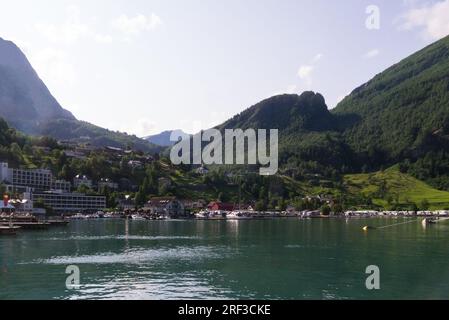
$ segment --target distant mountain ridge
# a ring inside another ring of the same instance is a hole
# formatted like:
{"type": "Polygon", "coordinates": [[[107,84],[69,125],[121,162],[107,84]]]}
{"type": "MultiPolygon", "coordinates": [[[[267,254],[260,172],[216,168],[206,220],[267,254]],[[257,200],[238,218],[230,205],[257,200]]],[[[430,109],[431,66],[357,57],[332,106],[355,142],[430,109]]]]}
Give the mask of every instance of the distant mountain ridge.
{"type": "Polygon", "coordinates": [[[76,119],[71,112],[63,108],[52,95],[35,71],[22,51],[12,42],[0,38],[0,117],[4,118],[10,125],[25,133],[38,136],[43,135],[49,135],[57,139],[77,141],[84,141],[87,137],[90,144],[97,146],[131,147],[145,151],[158,152],[161,148],[137,137],[118,132],[114,132],[76,119]]]}
{"type": "Polygon", "coordinates": [[[191,136],[190,135],[181,130],[168,130],[170,131],[165,131],[155,135],[151,135],[146,137],[144,137],[144,139],[156,145],[164,147],[169,147],[174,145],[176,141],[171,141],[171,137],[172,133],[174,133],[180,136],[187,137],[191,136]]]}
{"type": "Polygon", "coordinates": [[[21,50],[12,41],[6,41],[0,38],[0,116],[5,118],[14,126],[27,133],[35,134],[40,123],[57,118],[58,119],[76,120],[74,116],[68,111],[62,108],[36,73],[21,50]]]}

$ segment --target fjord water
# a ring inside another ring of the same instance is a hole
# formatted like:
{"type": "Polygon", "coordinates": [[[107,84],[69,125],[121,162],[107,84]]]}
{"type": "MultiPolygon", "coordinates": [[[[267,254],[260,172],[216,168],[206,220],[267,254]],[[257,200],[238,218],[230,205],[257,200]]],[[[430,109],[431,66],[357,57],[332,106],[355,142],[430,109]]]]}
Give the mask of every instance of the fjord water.
{"type": "Polygon", "coordinates": [[[449,221],[423,228],[420,221],[365,233],[361,229],[366,225],[382,226],[404,221],[400,219],[319,219],[313,220],[277,219],[271,220],[237,221],[137,221],[111,220],[83,221],[72,222],[68,227],[19,234],[15,237],[0,237],[0,299],[382,299],[449,299],[449,221]],[[366,267],[370,265],[377,265],[381,272],[381,290],[371,292],[365,288],[366,267]],[[67,290],[65,268],[74,264],[80,268],[81,286],[79,290],[67,290]]]}

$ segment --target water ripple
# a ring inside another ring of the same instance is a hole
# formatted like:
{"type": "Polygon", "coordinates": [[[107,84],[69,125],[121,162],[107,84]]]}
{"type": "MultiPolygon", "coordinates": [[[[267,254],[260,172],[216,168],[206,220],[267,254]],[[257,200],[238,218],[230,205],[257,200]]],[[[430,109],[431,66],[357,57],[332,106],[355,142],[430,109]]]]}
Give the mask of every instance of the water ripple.
{"type": "Polygon", "coordinates": [[[194,248],[184,247],[176,247],[178,248],[156,249],[135,249],[126,251],[122,253],[116,253],[110,252],[93,255],[75,256],[68,256],[54,257],[47,259],[36,260],[26,264],[38,264],[61,265],[86,264],[139,264],[166,261],[168,260],[185,261],[197,261],[203,259],[217,259],[225,257],[230,254],[226,249],[218,247],[198,247],[194,248]]]}

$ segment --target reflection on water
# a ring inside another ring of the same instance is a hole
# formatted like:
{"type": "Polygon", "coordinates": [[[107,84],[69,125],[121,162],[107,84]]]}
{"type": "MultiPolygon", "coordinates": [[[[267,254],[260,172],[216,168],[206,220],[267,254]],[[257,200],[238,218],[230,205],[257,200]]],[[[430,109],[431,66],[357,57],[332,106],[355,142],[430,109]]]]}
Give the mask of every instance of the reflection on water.
{"type": "Polygon", "coordinates": [[[175,258],[178,262],[192,260],[197,261],[204,258],[211,259],[220,257],[224,257],[224,254],[219,255],[220,248],[214,247],[215,248],[199,247],[194,248],[184,247],[176,247],[178,248],[160,249],[152,249],[148,250],[142,249],[126,250],[125,252],[117,254],[112,252],[106,252],[98,255],[72,256],[54,257],[49,259],[32,261],[31,264],[43,264],[66,265],[95,264],[125,264],[160,263],[161,261],[166,262],[175,258]]]}
{"type": "Polygon", "coordinates": [[[403,219],[386,219],[314,220],[281,219],[261,221],[136,221],[108,220],[72,222],[67,228],[56,228],[48,231],[23,233],[14,238],[0,237],[0,299],[351,299],[449,298],[449,271],[448,258],[449,222],[423,227],[420,221],[379,230],[361,231],[364,225],[380,227],[403,222],[403,219]],[[77,265],[81,272],[81,290],[73,291],[65,289],[65,270],[68,265],[77,265]],[[378,265],[381,271],[381,291],[367,291],[365,287],[367,265],[378,265]]]}

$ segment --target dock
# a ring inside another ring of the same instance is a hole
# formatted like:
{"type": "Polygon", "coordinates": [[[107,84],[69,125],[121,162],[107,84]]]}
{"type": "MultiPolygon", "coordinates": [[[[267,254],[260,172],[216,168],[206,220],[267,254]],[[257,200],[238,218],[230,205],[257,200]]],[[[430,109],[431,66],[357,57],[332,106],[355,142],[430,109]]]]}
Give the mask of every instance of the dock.
{"type": "Polygon", "coordinates": [[[8,224],[6,223],[0,226],[7,227],[18,227],[22,229],[23,230],[47,230],[50,225],[50,223],[30,222],[20,222],[14,221],[8,224]]]}
{"type": "Polygon", "coordinates": [[[50,226],[67,226],[69,223],[69,221],[65,220],[48,220],[46,223],[50,224],[50,226]]]}
{"type": "Polygon", "coordinates": [[[18,229],[19,231],[20,227],[12,226],[14,227],[6,226],[0,226],[0,235],[16,235],[18,229]]]}

